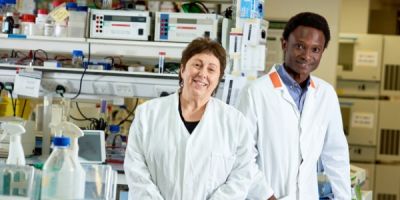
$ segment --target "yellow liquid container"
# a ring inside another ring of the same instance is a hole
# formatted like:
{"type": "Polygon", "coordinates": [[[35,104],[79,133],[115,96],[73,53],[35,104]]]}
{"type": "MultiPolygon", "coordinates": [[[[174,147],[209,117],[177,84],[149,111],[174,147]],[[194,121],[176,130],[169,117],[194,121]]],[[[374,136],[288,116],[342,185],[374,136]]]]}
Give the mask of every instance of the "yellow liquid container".
{"type": "MultiPolygon", "coordinates": [[[[28,119],[32,110],[31,101],[32,100],[19,98],[16,101],[15,116],[20,117],[21,117],[26,120],[28,119]],[[21,115],[23,111],[23,116],[21,116],[21,115]],[[25,109],[24,107],[25,104],[25,109]]],[[[0,117],[11,116],[15,115],[14,114],[11,98],[6,97],[2,96],[4,97],[0,97],[0,117]]]]}

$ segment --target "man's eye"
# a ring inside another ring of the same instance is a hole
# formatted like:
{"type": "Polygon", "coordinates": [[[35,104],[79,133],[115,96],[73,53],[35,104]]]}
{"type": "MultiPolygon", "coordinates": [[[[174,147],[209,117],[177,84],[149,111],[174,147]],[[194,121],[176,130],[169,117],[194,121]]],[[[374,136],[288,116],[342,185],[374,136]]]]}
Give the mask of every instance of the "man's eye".
{"type": "Polygon", "coordinates": [[[313,51],[314,53],[318,53],[322,50],[319,48],[313,48],[313,51]]]}
{"type": "Polygon", "coordinates": [[[299,49],[304,49],[304,46],[301,44],[296,44],[296,48],[299,49]]]}

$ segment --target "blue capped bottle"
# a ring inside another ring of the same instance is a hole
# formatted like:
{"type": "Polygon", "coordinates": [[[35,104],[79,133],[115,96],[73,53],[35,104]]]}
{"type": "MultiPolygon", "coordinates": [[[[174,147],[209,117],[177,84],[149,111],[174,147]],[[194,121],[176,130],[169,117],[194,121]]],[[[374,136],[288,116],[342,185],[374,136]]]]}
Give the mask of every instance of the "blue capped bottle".
{"type": "Polygon", "coordinates": [[[53,151],[50,156],[45,163],[43,168],[42,179],[42,186],[41,199],[44,200],[56,199],[59,200],[77,200],[84,199],[85,185],[85,172],[78,160],[73,154],[69,147],[70,145],[70,138],[66,137],[54,137],[53,142],[54,147],[53,151]]]}

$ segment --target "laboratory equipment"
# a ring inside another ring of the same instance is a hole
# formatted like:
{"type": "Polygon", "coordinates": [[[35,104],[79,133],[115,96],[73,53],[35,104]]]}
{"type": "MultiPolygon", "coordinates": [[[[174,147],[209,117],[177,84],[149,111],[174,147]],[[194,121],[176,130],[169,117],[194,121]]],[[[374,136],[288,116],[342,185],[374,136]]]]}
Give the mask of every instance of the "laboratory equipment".
{"type": "Polygon", "coordinates": [[[384,46],[383,67],[382,78],[381,91],[381,95],[390,96],[398,96],[400,89],[400,58],[397,51],[395,49],[399,48],[400,42],[400,38],[395,36],[384,36],[384,46]]]}
{"type": "Polygon", "coordinates": [[[221,36],[220,35],[220,31],[222,20],[222,16],[214,14],[208,14],[186,13],[179,13],[157,12],[155,19],[155,41],[182,42],[190,42],[194,39],[200,37],[208,37],[214,40],[219,40],[221,36]]]}
{"type": "Polygon", "coordinates": [[[365,161],[374,162],[375,160],[377,140],[378,124],[379,100],[375,99],[368,99],[346,98],[341,98],[339,99],[342,118],[343,122],[344,132],[347,138],[349,144],[350,154],[350,159],[353,161],[365,161]]]}
{"type": "Polygon", "coordinates": [[[374,199],[377,200],[399,200],[400,198],[400,165],[378,164],[377,163],[376,168],[375,184],[374,193],[374,199]]]}
{"type": "Polygon", "coordinates": [[[378,150],[377,157],[377,161],[390,162],[400,161],[400,125],[399,121],[400,117],[400,102],[396,101],[389,101],[381,100],[379,106],[380,107],[379,118],[378,144],[377,148],[378,150]]]}
{"type": "Polygon", "coordinates": [[[90,16],[90,38],[118,39],[135,40],[141,40],[146,41],[151,39],[151,16],[149,12],[145,11],[140,11],[112,10],[100,10],[92,9],[90,16]]]}
{"type": "Polygon", "coordinates": [[[42,179],[42,188],[41,197],[43,200],[52,199],[84,199],[85,189],[85,172],[78,160],[73,154],[69,148],[70,143],[70,139],[67,137],[62,137],[55,136],[53,140],[54,149],[50,156],[46,161],[43,168],[42,179]]]}
{"type": "Polygon", "coordinates": [[[381,78],[382,59],[383,49],[383,35],[365,34],[345,34],[341,33],[339,37],[338,71],[337,69],[337,73],[338,79],[351,80],[374,81],[379,81],[381,78]]]}
{"type": "Polygon", "coordinates": [[[78,139],[78,143],[80,148],[78,153],[80,162],[83,163],[95,163],[100,164],[105,162],[106,158],[106,153],[105,136],[104,131],[98,130],[84,130],[84,135],[78,139]]]}

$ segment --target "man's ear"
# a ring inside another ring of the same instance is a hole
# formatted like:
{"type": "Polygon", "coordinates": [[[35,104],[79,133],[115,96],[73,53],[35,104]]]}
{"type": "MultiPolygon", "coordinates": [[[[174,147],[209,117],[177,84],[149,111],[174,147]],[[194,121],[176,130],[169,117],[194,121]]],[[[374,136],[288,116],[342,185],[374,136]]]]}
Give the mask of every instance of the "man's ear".
{"type": "Polygon", "coordinates": [[[286,40],[283,38],[279,39],[281,40],[281,46],[282,50],[286,50],[287,48],[287,40],[286,40]]]}

